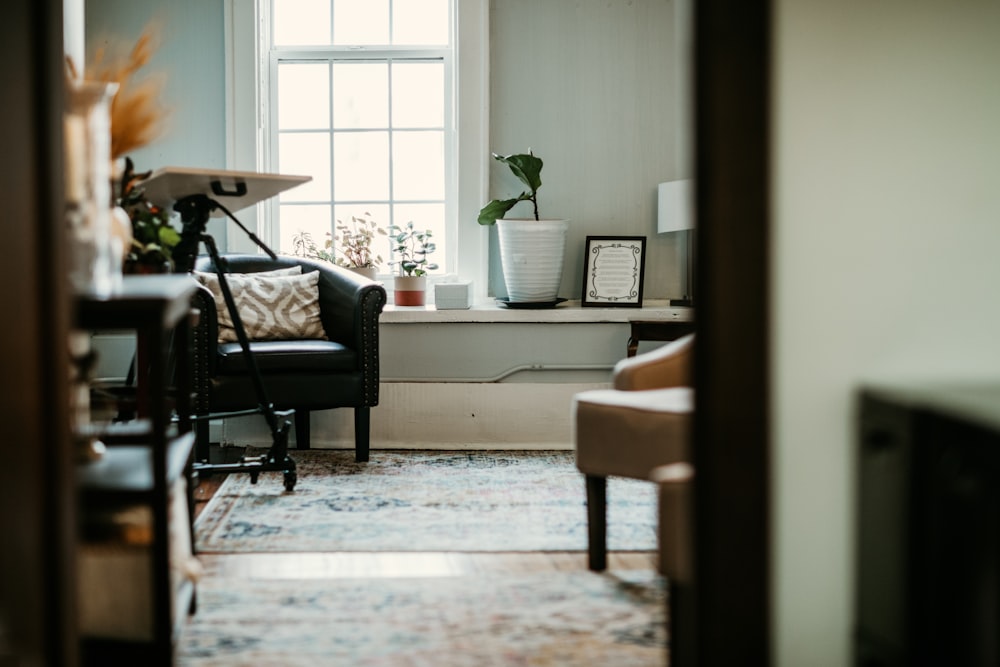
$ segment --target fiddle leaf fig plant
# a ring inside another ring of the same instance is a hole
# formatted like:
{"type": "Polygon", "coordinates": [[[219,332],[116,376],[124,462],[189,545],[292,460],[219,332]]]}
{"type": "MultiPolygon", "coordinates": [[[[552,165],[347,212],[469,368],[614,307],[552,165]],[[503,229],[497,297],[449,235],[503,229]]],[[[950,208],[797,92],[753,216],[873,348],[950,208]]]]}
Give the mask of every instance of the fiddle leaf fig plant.
{"type": "Polygon", "coordinates": [[[537,193],[542,184],[540,176],[544,161],[533,155],[529,148],[529,154],[515,154],[504,156],[494,153],[492,155],[494,159],[507,165],[515,176],[528,188],[515,198],[502,200],[496,199],[489,202],[481,209],[478,218],[479,225],[493,225],[497,220],[502,218],[514,205],[521,201],[528,201],[532,202],[535,221],[539,220],[537,193]]]}

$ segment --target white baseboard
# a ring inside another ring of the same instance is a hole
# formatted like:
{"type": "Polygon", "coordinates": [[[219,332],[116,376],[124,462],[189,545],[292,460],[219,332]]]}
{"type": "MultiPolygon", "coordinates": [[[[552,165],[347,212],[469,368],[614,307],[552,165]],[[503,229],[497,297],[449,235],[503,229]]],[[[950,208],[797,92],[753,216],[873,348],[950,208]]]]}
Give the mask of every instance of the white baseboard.
{"type": "MultiPolygon", "coordinates": [[[[608,387],[607,383],[449,383],[383,383],[380,389],[380,404],[371,411],[371,449],[441,449],[445,450],[514,449],[572,449],[571,401],[575,392],[608,387]]],[[[354,449],[353,411],[349,409],[318,411],[312,415],[312,448],[354,449]]],[[[221,442],[240,445],[270,447],[270,434],[261,415],[227,420],[221,442]]]]}

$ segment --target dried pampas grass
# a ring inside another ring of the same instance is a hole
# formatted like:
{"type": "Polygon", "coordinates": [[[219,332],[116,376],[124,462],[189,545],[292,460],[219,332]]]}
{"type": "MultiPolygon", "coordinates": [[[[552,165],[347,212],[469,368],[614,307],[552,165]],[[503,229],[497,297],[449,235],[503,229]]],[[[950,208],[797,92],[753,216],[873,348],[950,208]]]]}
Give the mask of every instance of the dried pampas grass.
{"type": "Polygon", "coordinates": [[[162,76],[148,76],[140,81],[133,80],[139,70],[149,62],[156,49],[152,27],[147,27],[126,56],[109,52],[107,47],[100,48],[86,68],[86,79],[119,84],[119,89],[112,102],[111,109],[111,158],[116,159],[157,139],[163,132],[167,112],[160,99],[164,81],[162,76]]]}

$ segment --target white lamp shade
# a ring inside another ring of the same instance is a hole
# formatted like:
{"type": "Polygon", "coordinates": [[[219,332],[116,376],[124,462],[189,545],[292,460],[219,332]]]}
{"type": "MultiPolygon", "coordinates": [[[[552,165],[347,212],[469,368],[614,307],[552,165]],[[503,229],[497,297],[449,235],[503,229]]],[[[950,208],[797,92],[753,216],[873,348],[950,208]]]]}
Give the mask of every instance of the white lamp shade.
{"type": "Polygon", "coordinates": [[[662,183],[658,187],[658,223],[657,232],[662,233],[681,231],[694,228],[692,181],[688,179],[662,183]]]}

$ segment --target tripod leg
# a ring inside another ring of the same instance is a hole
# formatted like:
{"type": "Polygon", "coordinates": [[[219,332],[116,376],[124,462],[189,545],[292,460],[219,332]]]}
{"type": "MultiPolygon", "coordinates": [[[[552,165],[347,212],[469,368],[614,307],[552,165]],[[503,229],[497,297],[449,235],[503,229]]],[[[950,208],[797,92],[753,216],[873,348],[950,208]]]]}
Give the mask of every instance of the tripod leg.
{"type": "Polygon", "coordinates": [[[280,425],[273,405],[268,398],[255,357],[250,349],[248,339],[226,277],[224,262],[219,253],[213,238],[206,233],[201,236],[215,267],[223,297],[232,320],[234,328],[252,379],[261,409],[272,434],[273,444],[270,454],[271,460],[282,460],[286,458],[287,452],[288,436],[291,425],[287,419],[280,425]]]}

